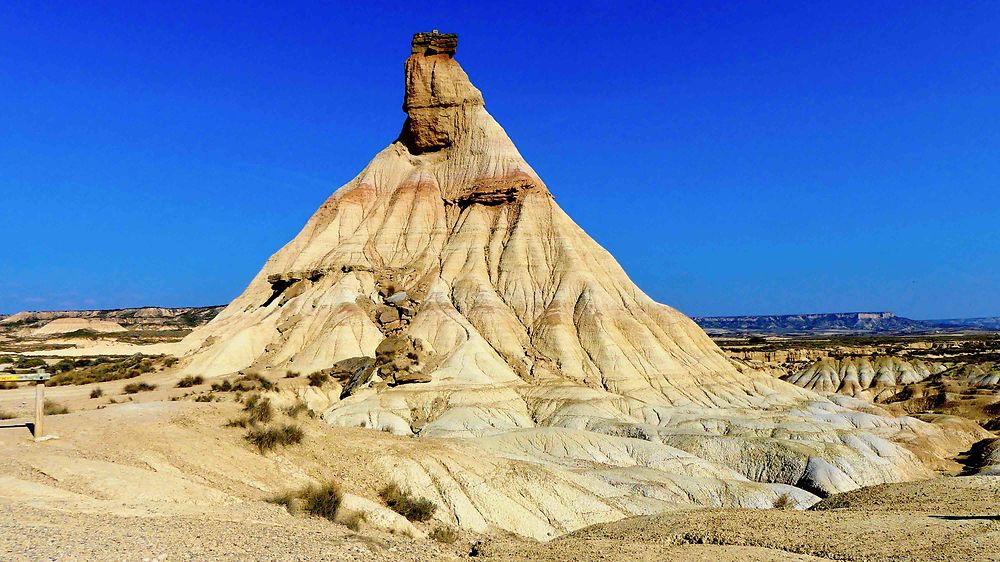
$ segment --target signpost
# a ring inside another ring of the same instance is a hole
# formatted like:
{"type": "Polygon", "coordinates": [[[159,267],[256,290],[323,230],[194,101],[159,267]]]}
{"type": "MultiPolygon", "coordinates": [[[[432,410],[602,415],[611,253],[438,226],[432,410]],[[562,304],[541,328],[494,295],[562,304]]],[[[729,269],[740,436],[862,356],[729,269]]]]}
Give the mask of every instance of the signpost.
{"type": "Polygon", "coordinates": [[[36,381],[35,404],[35,420],[33,434],[35,442],[51,439],[43,433],[44,403],[44,381],[50,379],[51,375],[41,371],[34,373],[16,374],[0,372],[0,382],[25,382],[36,381]]]}

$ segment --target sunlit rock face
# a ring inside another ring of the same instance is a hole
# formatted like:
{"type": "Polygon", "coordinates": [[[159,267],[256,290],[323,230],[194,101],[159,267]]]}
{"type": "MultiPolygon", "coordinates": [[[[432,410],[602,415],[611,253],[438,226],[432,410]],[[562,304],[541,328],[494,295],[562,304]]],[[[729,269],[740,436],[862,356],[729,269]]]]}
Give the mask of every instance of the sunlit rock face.
{"type": "Polygon", "coordinates": [[[441,505],[438,517],[478,531],[498,527],[542,539],[595,522],[689,505],[770,507],[782,493],[806,507],[821,495],[875,483],[933,476],[907,447],[944,453],[958,447],[931,425],[866,410],[870,405],[847,399],[838,405],[810,391],[749,369],[738,370],[694,322],[670,307],[655,302],[634,285],[613,257],[571,220],[486,108],[483,98],[454,57],[459,43],[455,35],[416,34],[405,67],[405,122],[400,136],[324,203],[295,238],[270,258],[245,291],[214,320],[187,337],[186,371],[216,376],[249,369],[265,372],[352,372],[340,399],[324,406],[323,419],[333,425],[369,427],[429,439],[425,455],[400,457],[387,450],[384,471],[441,505]],[[360,368],[332,368],[347,360],[360,368]],[[401,374],[386,371],[398,362],[401,374]]]}

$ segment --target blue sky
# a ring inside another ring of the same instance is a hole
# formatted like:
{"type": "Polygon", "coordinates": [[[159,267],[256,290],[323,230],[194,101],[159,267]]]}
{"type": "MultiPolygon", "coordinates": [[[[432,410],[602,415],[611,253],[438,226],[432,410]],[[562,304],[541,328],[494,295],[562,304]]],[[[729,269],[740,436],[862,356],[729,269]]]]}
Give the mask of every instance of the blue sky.
{"type": "Polygon", "coordinates": [[[916,318],[1000,315],[1000,2],[783,2],[541,3],[223,2],[14,2],[0,6],[0,108],[0,310],[203,305],[227,302],[239,293],[269,255],[294,236],[322,201],[398,134],[402,121],[402,68],[412,32],[435,28],[460,34],[459,58],[492,111],[571,216],[614,255],[645,292],[692,315],[888,310],[916,318]]]}

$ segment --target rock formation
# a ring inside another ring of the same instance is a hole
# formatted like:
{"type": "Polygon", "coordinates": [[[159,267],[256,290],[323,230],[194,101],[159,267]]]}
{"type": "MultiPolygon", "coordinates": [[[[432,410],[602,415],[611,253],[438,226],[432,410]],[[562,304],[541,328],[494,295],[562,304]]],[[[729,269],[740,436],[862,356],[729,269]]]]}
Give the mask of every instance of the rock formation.
{"type": "Polygon", "coordinates": [[[862,357],[849,357],[840,359],[826,358],[817,361],[805,368],[783,378],[788,382],[814,391],[826,393],[837,393],[872,400],[882,400],[891,396],[900,390],[905,385],[921,381],[932,375],[946,370],[947,366],[940,363],[927,363],[918,359],[909,360],[890,356],[881,356],[876,358],[862,357]]]}
{"type": "Polygon", "coordinates": [[[837,402],[750,369],[738,370],[696,324],[672,308],[653,301],[633,284],[618,263],[559,208],[552,194],[485,108],[483,98],[455,59],[455,35],[416,34],[405,67],[405,123],[399,137],[326,201],[292,241],[270,258],[244,292],[219,315],[186,339],[185,372],[219,376],[240,370],[312,372],[353,360],[342,398],[326,407],[322,418],[332,425],[369,427],[428,439],[423,454],[400,456],[387,451],[383,469],[407,487],[438,502],[440,518],[474,529],[502,528],[541,538],[592,523],[692,504],[768,507],[785,492],[803,507],[825,494],[869,484],[932,476],[919,457],[961,449],[937,427],[909,418],[891,418],[862,402],[841,397],[837,402]]]}

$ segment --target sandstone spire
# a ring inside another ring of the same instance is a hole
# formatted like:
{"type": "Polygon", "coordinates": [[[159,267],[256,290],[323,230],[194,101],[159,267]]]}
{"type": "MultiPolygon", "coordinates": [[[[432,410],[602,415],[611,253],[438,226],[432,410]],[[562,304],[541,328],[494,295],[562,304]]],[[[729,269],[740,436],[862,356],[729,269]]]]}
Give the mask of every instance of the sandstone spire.
{"type": "Polygon", "coordinates": [[[408,116],[401,139],[414,154],[442,149],[450,146],[461,133],[469,127],[471,107],[484,105],[482,94],[472,84],[464,71],[454,58],[458,43],[457,34],[441,34],[436,32],[416,33],[412,41],[412,53],[405,63],[405,97],[403,107],[408,116]]]}

